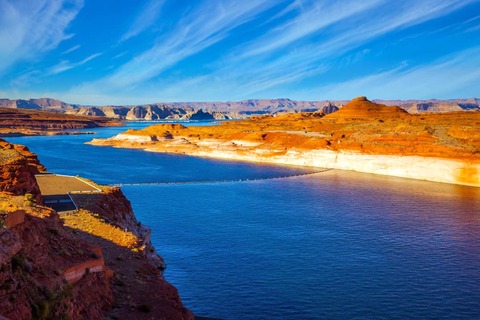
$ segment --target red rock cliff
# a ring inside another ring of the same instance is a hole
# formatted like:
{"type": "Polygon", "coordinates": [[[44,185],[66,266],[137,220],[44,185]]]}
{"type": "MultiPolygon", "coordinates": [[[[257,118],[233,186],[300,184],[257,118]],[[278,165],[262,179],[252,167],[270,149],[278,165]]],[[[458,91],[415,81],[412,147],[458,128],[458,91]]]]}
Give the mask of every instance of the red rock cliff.
{"type": "Polygon", "coordinates": [[[97,248],[86,242],[80,240],[64,228],[56,212],[47,208],[25,203],[23,196],[15,196],[0,192],[0,265],[0,315],[10,319],[102,319],[105,313],[111,306],[113,299],[109,284],[111,273],[105,264],[97,248]],[[97,267],[93,271],[82,269],[83,273],[74,283],[68,279],[68,271],[77,270],[85,265],[97,267]]]}
{"type": "Polygon", "coordinates": [[[45,166],[41,165],[36,155],[29,151],[29,149],[24,146],[11,144],[5,141],[0,139],[0,191],[9,192],[15,195],[23,195],[27,193],[33,194],[37,201],[41,203],[41,197],[39,188],[34,175],[45,170],[45,166]]]}
{"type": "Polygon", "coordinates": [[[176,289],[162,277],[166,265],[150,243],[150,230],[137,221],[129,202],[118,188],[101,187],[102,193],[74,195],[80,210],[75,213],[60,217],[56,211],[42,206],[41,194],[34,175],[45,169],[26,147],[10,144],[0,139],[0,318],[15,319],[102,319],[109,318],[150,319],[194,319],[193,314],[184,307],[176,289]],[[38,201],[33,201],[26,193],[31,193],[38,201]]]}

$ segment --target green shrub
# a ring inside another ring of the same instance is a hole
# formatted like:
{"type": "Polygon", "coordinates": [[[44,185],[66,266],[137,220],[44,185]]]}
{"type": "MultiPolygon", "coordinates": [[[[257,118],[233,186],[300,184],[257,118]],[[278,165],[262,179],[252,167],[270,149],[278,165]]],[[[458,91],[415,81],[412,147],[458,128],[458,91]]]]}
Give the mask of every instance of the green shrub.
{"type": "Polygon", "coordinates": [[[24,205],[27,206],[32,206],[34,205],[36,201],[34,195],[30,193],[26,193],[24,196],[24,205]]]}

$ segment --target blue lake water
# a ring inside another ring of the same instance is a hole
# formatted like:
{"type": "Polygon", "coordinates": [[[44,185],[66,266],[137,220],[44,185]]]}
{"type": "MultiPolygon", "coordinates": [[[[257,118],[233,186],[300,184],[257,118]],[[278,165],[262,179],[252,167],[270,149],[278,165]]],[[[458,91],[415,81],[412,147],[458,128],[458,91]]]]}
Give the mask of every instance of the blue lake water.
{"type": "MultiPolygon", "coordinates": [[[[161,182],[200,182],[184,184],[126,185],[121,188],[131,202],[138,219],[152,228],[152,241],[169,266],[164,277],[178,288],[185,305],[198,315],[229,319],[480,319],[480,189],[334,170],[326,172],[302,176],[293,176],[309,172],[306,168],[284,167],[220,161],[87,145],[82,143],[96,137],[110,136],[126,128],[97,129],[98,135],[7,138],[12,142],[24,144],[37,154],[50,171],[87,177],[104,184],[154,183],[161,182]],[[235,182],[234,180],[259,179],[263,180],[235,182]],[[220,184],[206,181],[229,180],[220,184]],[[289,175],[295,177],[268,179],[289,175]]],[[[129,126],[144,126],[144,123],[130,123],[129,126]]]]}

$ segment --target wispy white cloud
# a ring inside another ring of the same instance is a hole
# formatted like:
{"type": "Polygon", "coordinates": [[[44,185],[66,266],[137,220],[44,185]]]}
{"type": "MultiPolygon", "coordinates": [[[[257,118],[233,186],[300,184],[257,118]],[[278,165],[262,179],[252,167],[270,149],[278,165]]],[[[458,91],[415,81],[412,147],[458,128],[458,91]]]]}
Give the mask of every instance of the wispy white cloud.
{"type": "MultiPolygon", "coordinates": [[[[342,55],[385,35],[447,14],[474,1],[459,1],[455,0],[435,1],[431,0],[394,2],[384,1],[363,2],[360,6],[350,2],[354,15],[349,15],[346,11],[345,2],[340,5],[321,6],[323,2],[317,2],[316,16],[318,20],[326,19],[324,24],[318,23],[315,28],[305,29],[308,31],[300,31],[299,25],[308,24],[312,19],[310,10],[301,11],[296,18],[262,37],[256,39],[246,47],[242,46],[237,52],[228,58],[224,68],[218,70],[216,74],[237,74],[237,78],[242,79],[242,87],[248,92],[259,92],[258,77],[270,78],[277,86],[304,79],[316,74],[312,72],[307,72],[303,70],[314,70],[321,66],[326,69],[331,61],[342,55]],[[320,35],[317,41],[291,47],[299,38],[307,35],[309,31],[316,33],[326,27],[330,28],[329,32],[320,35]],[[279,77],[278,72],[288,76],[279,77]],[[283,77],[284,81],[277,81],[283,77]]],[[[312,8],[303,6],[305,10],[312,8]]]]}
{"type": "Polygon", "coordinates": [[[144,8],[134,21],[127,32],[123,34],[120,40],[122,42],[136,36],[147,29],[155,23],[160,14],[162,8],[164,4],[164,0],[151,0],[144,8]]]}
{"type": "Polygon", "coordinates": [[[231,30],[249,21],[265,10],[272,7],[273,3],[250,0],[248,1],[234,1],[230,2],[210,1],[202,2],[200,6],[190,11],[169,34],[159,39],[154,46],[138,55],[120,67],[112,74],[103,80],[109,85],[116,87],[129,86],[143,82],[159,75],[166,69],[226,38],[231,30]]]}
{"type": "MultiPolygon", "coordinates": [[[[160,36],[150,48],[133,56],[130,60],[114,69],[105,77],[71,89],[77,95],[84,93],[89,96],[106,97],[110,93],[117,98],[120,90],[128,100],[134,97],[163,97],[167,100],[194,100],[208,98],[204,100],[238,99],[272,95],[280,92],[282,96],[300,97],[296,92],[308,94],[311,99],[315,99],[314,90],[320,96],[320,89],[339,94],[348,92],[335,85],[326,75],[320,80],[324,82],[315,86],[310,82],[304,91],[291,89],[298,84],[327,72],[335,72],[331,65],[339,63],[337,58],[348,53],[351,57],[347,64],[360,63],[363,58],[377,53],[361,48],[385,37],[398,40],[395,34],[417,25],[449,14],[479,0],[408,0],[402,1],[374,0],[358,1],[296,0],[287,2],[231,1],[204,1],[184,14],[167,34],[160,36]],[[268,10],[274,14],[267,19],[254,20],[259,24],[251,25],[258,37],[239,40],[236,48],[227,50],[221,49],[220,59],[210,62],[209,68],[197,68],[204,71],[196,76],[188,75],[169,75],[168,79],[160,77],[169,69],[202,51],[234,35],[237,28],[251,21],[268,10]]],[[[358,82],[342,82],[349,88],[359,87],[367,88],[361,84],[380,84],[399,76],[412,82],[415,68],[402,65],[398,67],[400,61],[391,61],[391,70],[358,78],[358,82]]],[[[445,65],[468,86],[468,79],[476,79],[476,73],[456,58],[453,65],[445,65]],[[462,75],[461,69],[469,74],[462,75]]],[[[432,66],[422,66],[415,74],[420,77],[441,72],[432,66]]],[[[405,96],[417,97],[421,90],[416,92],[406,87],[398,91],[405,96]]],[[[134,28],[130,30],[144,31],[143,27],[134,28]]],[[[427,28],[422,32],[433,32],[427,28]]],[[[404,31],[399,38],[405,38],[404,31]]]]}
{"type": "Polygon", "coordinates": [[[1,0],[0,5],[0,45],[0,74],[19,61],[38,59],[40,55],[57,47],[60,42],[73,36],[66,33],[66,29],[79,12],[83,5],[83,0],[35,0],[13,1],[1,0]]]}
{"type": "Polygon", "coordinates": [[[304,91],[305,96],[320,95],[324,98],[348,99],[361,95],[366,95],[371,99],[382,98],[394,99],[408,97],[421,99],[438,98],[442,99],[478,96],[478,83],[480,83],[480,60],[470,58],[480,56],[480,46],[445,56],[429,64],[413,67],[404,64],[396,68],[376,74],[369,74],[351,80],[315,88],[308,93],[304,91]]]}
{"type": "Polygon", "coordinates": [[[67,54],[73,52],[77,50],[81,47],[80,45],[76,45],[62,52],[62,54],[67,54]]]}
{"type": "Polygon", "coordinates": [[[12,80],[10,83],[14,88],[25,88],[29,86],[33,83],[38,82],[39,78],[41,77],[42,73],[40,70],[30,70],[28,71],[23,73],[19,76],[12,80]]]}
{"type": "Polygon", "coordinates": [[[480,30],[480,25],[476,25],[478,26],[473,26],[465,30],[467,32],[472,32],[480,30]]]}
{"type": "Polygon", "coordinates": [[[292,45],[297,40],[312,33],[317,33],[327,27],[331,29],[318,36],[318,40],[297,46],[293,50],[287,47],[286,54],[279,55],[281,60],[300,61],[304,63],[313,64],[317,61],[335,57],[386,34],[398,31],[450,13],[476,0],[469,0],[462,1],[456,0],[426,0],[422,1],[410,0],[395,2],[384,0],[373,0],[361,2],[355,1],[329,4],[325,6],[324,1],[316,2],[315,7],[301,12],[290,22],[283,24],[281,28],[274,29],[263,37],[257,38],[247,47],[243,47],[234,54],[231,63],[249,56],[260,54],[266,55],[278,52],[288,45],[292,45]],[[312,23],[313,17],[322,22],[312,23]]]}
{"type": "Polygon", "coordinates": [[[95,53],[78,62],[71,62],[67,60],[64,60],[52,67],[48,70],[48,74],[54,75],[57,74],[70,70],[85,64],[103,54],[101,53],[95,53]]]}
{"type": "Polygon", "coordinates": [[[245,53],[240,57],[255,55],[265,53],[285,47],[294,43],[299,40],[317,33],[331,25],[359,14],[372,8],[382,2],[382,0],[372,0],[368,1],[344,1],[340,2],[322,1],[306,2],[304,3],[297,1],[294,7],[289,7],[289,12],[296,8],[299,13],[292,19],[271,30],[265,35],[254,40],[250,46],[241,49],[245,53]]]}

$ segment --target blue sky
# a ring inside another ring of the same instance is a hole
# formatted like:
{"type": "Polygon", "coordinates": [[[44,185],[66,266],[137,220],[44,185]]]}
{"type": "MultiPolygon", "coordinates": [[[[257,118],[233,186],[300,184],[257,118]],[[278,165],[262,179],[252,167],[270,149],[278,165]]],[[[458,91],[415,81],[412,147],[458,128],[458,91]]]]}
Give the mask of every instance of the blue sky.
{"type": "Polygon", "coordinates": [[[73,103],[100,105],[114,104],[118,105],[176,101],[221,101],[260,98],[288,98],[298,100],[348,99],[361,95],[374,99],[439,99],[480,97],[480,0],[345,0],[339,1],[275,0],[158,0],[152,1],[120,0],[0,0],[0,97],[12,99],[50,97],[73,103]]]}

